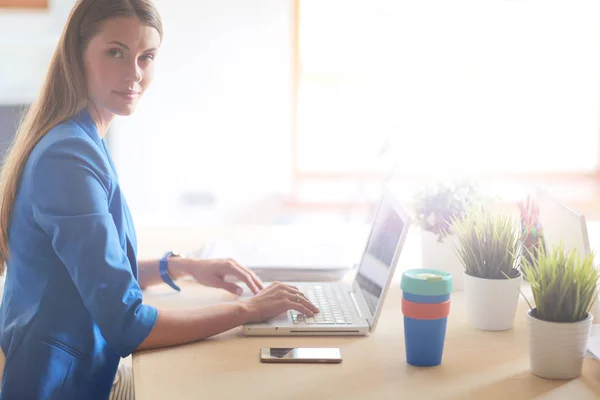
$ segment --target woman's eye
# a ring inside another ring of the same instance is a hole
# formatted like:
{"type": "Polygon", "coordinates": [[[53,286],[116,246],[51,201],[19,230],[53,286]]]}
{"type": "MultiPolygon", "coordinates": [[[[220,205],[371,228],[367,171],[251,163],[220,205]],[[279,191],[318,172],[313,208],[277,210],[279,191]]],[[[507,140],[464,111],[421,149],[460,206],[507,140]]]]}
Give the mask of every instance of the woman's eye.
{"type": "Polygon", "coordinates": [[[123,53],[121,50],[117,49],[110,49],[108,52],[109,56],[115,58],[121,58],[123,57],[123,53]]]}
{"type": "Polygon", "coordinates": [[[149,61],[154,59],[154,56],[150,54],[146,55],[144,55],[140,57],[142,61],[149,61]]]}

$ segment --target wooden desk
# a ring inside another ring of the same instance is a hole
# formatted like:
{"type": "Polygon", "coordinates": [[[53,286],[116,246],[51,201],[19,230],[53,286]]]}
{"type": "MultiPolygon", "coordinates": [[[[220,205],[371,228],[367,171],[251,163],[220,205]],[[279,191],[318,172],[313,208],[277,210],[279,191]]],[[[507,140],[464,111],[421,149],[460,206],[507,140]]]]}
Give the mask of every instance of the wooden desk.
{"type": "MultiPolygon", "coordinates": [[[[370,337],[244,337],[239,328],[201,342],[165,349],[145,351],[134,354],[133,360],[136,400],[161,399],[294,399],[473,399],[563,399],[567,397],[580,400],[600,398],[600,363],[586,358],[582,378],[570,381],[548,381],[532,375],[529,369],[527,326],[525,322],[526,304],[521,298],[513,330],[502,332],[484,332],[473,329],[466,322],[463,292],[453,294],[443,364],[433,368],[417,368],[406,365],[403,335],[403,320],[400,307],[399,270],[387,298],[378,328],[370,337]],[[264,347],[299,347],[305,346],[341,347],[343,361],[340,365],[262,364],[259,360],[259,348],[264,347]]],[[[190,307],[200,304],[211,304],[235,299],[231,294],[184,282],[181,294],[163,286],[151,288],[146,292],[146,302],[159,307],[190,307]]],[[[407,241],[407,253],[398,268],[410,267],[418,250],[412,238],[407,241]]]]}

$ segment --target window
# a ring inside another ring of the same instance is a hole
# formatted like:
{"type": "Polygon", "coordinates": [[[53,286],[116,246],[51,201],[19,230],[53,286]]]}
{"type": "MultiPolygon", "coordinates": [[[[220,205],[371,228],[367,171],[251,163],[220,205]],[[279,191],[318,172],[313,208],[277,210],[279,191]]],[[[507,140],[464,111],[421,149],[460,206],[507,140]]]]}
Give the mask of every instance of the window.
{"type": "Polygon", "coordinates": [[[299,0],[297,4],[297,99],[294,156],[294,176],[297,190],[314,182],[314,192],[326,198],[325,187],[340,193],[340,181],[370,180],[395,174],[407,177],[427,176],[452,173],[513,177],[519,176],[596,177],[598,168],[600,91],[600,4],[594,1],[570,2],[481,2],[465,0],[431,0],[426,2],[315,0],[299,0]]]}
{"type": "Polygon", "coordinates": [[[38,8],[47,9],[49,5],[49,0],[0,0],[0,8],[38,8]]]}

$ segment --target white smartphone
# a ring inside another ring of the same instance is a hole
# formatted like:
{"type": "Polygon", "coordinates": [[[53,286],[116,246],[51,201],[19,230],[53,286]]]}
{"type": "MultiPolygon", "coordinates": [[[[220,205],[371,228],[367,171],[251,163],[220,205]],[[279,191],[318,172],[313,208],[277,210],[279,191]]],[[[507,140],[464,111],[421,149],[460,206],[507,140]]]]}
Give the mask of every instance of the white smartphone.
{"type": "Polygon", "coordinates": [[[340,348],[262,348],[260,354],[261,362],[272,363],[342,363],[342,358],[340,348]]]}

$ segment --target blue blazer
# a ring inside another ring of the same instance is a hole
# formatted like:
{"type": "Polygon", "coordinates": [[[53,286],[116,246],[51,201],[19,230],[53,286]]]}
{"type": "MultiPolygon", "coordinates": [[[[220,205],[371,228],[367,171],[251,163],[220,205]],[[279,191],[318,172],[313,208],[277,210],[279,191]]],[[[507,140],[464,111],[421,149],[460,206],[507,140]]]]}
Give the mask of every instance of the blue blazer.
{"type": "Polygon", "coordinates": [[[72,119],[58,125],[45,135],[32,151],[24,168],[9,227],[10,258],[8,262],[5,289],[0,310],[0,344],[6,356],[0,399],[105,399],[109,397],[119,360],[131,354],[148,335],[157,318],[157,309],[142,303],[142,293],[137,281],[138,269],[136,258],[137,246],[134,226],[108,150],[88,113],[85,109],[72,119]]]}

